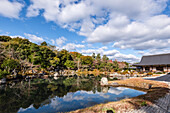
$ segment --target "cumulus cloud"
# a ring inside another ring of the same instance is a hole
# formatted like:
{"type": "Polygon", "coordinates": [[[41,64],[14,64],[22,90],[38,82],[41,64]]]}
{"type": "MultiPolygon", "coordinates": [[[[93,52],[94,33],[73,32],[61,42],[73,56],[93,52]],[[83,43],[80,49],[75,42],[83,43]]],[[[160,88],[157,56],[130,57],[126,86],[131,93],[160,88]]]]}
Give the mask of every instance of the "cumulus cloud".
{"type": "Polygon", "coordinates": [[[14,35],[9,37],[14,38],[20,37],[19,38],[25,39],[25,37],[18,35],[14,35]]]}
{"type": "Polygon", "coordinates": [[[115,42],[114,45],[114,47],[118,47],[122,49],[128,48],[132,48],[138,50],[143,50],[157,48],[164,48],[169,47],[166,45],[169,45],[170,31],[169,33],[170,27],[170,17],[169,17],[165,15],[160,15],[158,16],[150,17],[150,18],[142,22],[139,22],[135,21],[128,24],[127,23],[122,27],[116,27],[112,26],[108,21],[108,24],[101,26],[95,29],[93,33],[91,34],[87,40],[90,42],[115,42]],[[104,32],[101,31],[106,31],[104,32]]]}
{"type": "Polygon", "coordinates": [[[148,51],[138,51],[138,54],[145,55],[149,55],[162,54],[170,53],[170,49],[152,49],[148,51]]]}
{"type": "Polygon", "coordinates": [[[55,44],[55,40],[51,39],[52,44],[55,44]]]}
{"type": "Polygon", "coordinates": [[[56,17],[59,11],[59,0],[31,0],[32,4],[28,7],[26,16],[29,17],[34,17],[39,15],[40,11],[40,10],[44,10],[43,16],[44,16],[46,20],[51,21],[56,21],[56,17]]]}
{"type": "Polygon", "coordinates": [[[121,53],[117,50],[116,49],[108,50],[109,49],[105,46],[97,49],[82,49],[80,52],[84,55],[92,55],[92,53],[98,54],[99,52],[101,56],[106,55],[107,55],[109,59],[113,60],[117,59],[119,61],[125,61],[130,63],[139,62],[140,60],[140,58],[135,56],[136,55],[129,54],[125,54],[121,53]]]}
{"type": "Polygon", "coordinates": [[[32,42],[38,43],[42,43],[44,40],[44,39],[35,35],[24,33],[24,34],[26,37],[27,38],[32,42]]]}
{"type": "Polygon", "coordinates": [[[116,54],[116,53],[120,53],[119,52],[118,50],[107,50],[109,51],[104,51],[103,54],[108,56],[112,56],[116,54]]]}
{"type": "Polygon", "coordinates": [[[155,49],[166,48],[169,43],[170,29],[170,17],[166,15],[161,14],[167,6],[167,0],[104,0],[106,1],[98,0],[85,0],[81,1],[73,0],[31,0],[31,4],[27,10],[27,17],[34,17],[40,15],[40,11],[42,11],[42,14],[47,21],[53,21],[62,27],[72,31],[76,32],[80,35],[86,36],[88,42],[97,43],[95,42],[105,43],[110,42],[114,43],[114,47],[117,47],[122,49],[127,48],[131,48],[137,50],[155,49]],[[160,45],[155,46],[158,42],[164,45],[158,44],[160,45]]]}
{"type": "Polygon", "coordinates": [[[0,5],[1,3],[0,10],[0,15],[4,16],[5,17],[14,18],[18,19],[19,18],[19,14],[22,9],[24,6],[25,5],[21,3],[16,1],[10,2],[12,1],[6,0],[0,0],[0,5]]]}
{"type": "Polygon", "coordinates": [[[95,49],[85,49],[81,50],[81,53],[91,55],[93,53],[99,54],[97,53],[103,54],[106,49],[108,49],[108,47],[104,46],[103,47],[95,49]]]}
{"type": "Polygon", "coordinates": [[[82,43],[85,43],[85,41],[82,41],[82,43]]]}
{"type": "Polygon", "coordinates": [[[108,57],[111,59],[117,59],[119,61],[124,61],[132,63],[139,62],[140,60],[141,59],[135,56],[136,55],[128,54],[123,54],[119,52],[119,53],[114,54],[116,55],[110,56],[108,57]]]}
{"type": "Polygon", "coordinates": [[[58,37],[60,38],[56,39],[56,44],[59,46],[63,45],[67,40],[65,37],[58,37]]]}
{"type": "Polygon", "coordinates": [[[86,47],[84,46],[86,45],[72,43],[67,43],[66,45],[61,48],[63,49],[70,50],[74,50],[82,48],[86,47]]]}

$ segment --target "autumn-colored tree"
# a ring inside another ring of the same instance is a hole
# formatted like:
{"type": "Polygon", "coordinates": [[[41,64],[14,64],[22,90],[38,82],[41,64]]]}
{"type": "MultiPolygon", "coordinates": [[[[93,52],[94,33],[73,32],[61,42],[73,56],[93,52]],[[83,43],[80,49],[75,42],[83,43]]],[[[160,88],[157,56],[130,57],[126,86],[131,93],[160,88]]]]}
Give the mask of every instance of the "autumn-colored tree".
{"type": "Polygon", "coordinates": [[[73,59],[79,58],[83,55],[77,52],[70,52],[73,59]]]}
{"type": "Polygon", "coordinates": [[[91,56],[81,56],[80,59],[81,59],[81,63],[82,65],[86,65],[91,66],[93,62],[93,60],[91,56]]]}

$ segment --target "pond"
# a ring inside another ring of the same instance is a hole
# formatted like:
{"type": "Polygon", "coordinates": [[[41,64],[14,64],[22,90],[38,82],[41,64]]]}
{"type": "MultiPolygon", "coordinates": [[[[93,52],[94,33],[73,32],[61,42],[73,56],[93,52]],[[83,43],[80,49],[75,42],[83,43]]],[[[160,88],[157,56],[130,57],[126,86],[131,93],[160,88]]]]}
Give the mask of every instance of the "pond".
{"type": "Polygon", "coordinates": [[[116,101],[127,98],[134,97],[140,95],[145,94],[145,92],[123,87],[102,87],[99,85],[99,81],[102,77],[92,77],[89,76],[85,77],[63,77],[52,79],[53,78],[41,79],[34,79],[25,81],[25,80],[20,81],[16,82],[14,81],[9,83],[5,85],[0,85],[0,113],[47,113],[66,112],[83,108],[89,107],[97,104],[110,102],[111,101],[116,101]]]}

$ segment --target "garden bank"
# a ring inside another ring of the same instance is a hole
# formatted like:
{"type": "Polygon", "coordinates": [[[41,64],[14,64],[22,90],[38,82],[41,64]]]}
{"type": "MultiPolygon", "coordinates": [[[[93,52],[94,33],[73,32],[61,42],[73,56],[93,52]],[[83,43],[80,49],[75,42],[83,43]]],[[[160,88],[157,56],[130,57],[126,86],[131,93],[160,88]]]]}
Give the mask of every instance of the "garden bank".
{"type": "MultiPolygon", "coordinates": [[[[136,89],[147,92],[146,94],[131,98],[125,99],[119,101],[106,103],[104,104],[99,104],[88,108],[76,110],[77,111],[73,111],[70,113],[78,113],[82,112],[95,113],[105,113],[109,110],[113,111],[114,112],[118,112],[122,113],[127,112],[137,112],[134,110],[139,110],[144,107],[152,108],[149,106],[154,106],[155,104],[156,103],[160,101],[160,99],[169,97],[169,85],[166,83],[158,81],[149,80],[145,80],[142,78],[132,78],[132,79],[113,81],[109,81],[107,86],[111,86],[116,87],[120,86],[133,88],[136,89]]],[[[166,103],[167,105],[170,103],[166,103]]],[[[154,111],[154,108],[152,107],[153,109],[154,111]]],[[[143,112],[145,112],[144,110],[143,112]]]]}

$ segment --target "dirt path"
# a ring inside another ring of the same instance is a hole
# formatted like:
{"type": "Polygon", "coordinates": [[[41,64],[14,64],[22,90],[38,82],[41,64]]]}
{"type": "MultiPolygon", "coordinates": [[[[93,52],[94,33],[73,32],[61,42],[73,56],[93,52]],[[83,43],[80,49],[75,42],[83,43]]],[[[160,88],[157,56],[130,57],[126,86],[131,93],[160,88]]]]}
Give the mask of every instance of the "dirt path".
{"type": "Polygon", "coordinates": [[[163,81],[170,82],[170,74],[168,74],[163,76],[152,78],[144,78],[147,80],[152,80],[159,81],[163,81]]]}

